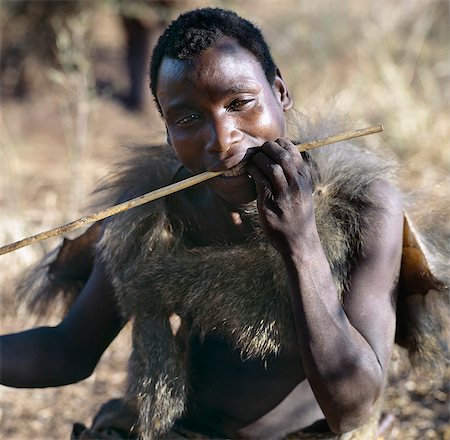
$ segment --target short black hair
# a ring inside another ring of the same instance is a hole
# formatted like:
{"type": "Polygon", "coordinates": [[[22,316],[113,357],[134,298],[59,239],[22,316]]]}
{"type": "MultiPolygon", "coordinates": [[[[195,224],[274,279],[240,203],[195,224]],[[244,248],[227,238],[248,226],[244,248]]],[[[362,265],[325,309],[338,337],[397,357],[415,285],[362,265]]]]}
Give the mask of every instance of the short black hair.
{"type": "Polygon", "coordinates": [[[154,49],[150,65],[150,88],[157,106],[161,111],[156,95],[158,75],[161,63],[165,56],[175,59],[186,60],[192,59],[211,47],[219,40],[224,37],[234,38],[243,48],[248,50],[254,55],[261,65],[269,84],[275,83],[276,67],[268,46],[261,32],[254,24],[231,11],[218,8],[200,8],[182,14],[168,26],[159,39],[154,49]]]}

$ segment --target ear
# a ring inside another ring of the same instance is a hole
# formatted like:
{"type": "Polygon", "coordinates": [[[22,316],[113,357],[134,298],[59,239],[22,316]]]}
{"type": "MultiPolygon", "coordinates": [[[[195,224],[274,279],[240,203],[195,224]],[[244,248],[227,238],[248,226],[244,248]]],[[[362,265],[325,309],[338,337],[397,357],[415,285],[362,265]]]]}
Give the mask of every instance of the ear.
{"type": "Polygon", "coordinates": [[[289,110],[293,105],[293,101],[291,97],[288,89],[281,75],[279,68],[276,68],[276,72],[273,87],[274,92],[275,96],[279,101],[284,111],[289,110]]]}

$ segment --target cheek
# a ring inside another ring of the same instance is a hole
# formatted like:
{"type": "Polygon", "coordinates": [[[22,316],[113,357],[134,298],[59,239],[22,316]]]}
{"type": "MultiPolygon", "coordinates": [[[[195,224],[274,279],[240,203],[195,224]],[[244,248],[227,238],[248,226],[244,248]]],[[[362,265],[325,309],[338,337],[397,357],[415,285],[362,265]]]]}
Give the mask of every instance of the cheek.
{"type": "Polygon", "coordinates": [[[184,165],[191,171],[196,171],[195,168],[198,167],[198,164],[201,160],[201,152],[198,151],[198,143],[193,140],[192,137],[183,135],[178,132],[173,130],[169,130],[169,134],[172,148],[180,161],[184,165]]]}
{"type": "Polygon", "coordinates": [[[188,168],[188,170],[194,173],[198,173],[205,169],[202,166],[203,161],[202,158],[202,154],[196,150],[194,146],[187,145],[183,145],[183,148],[174,148],[175,153],[182,164],[188,168]]]}
{"type": "Polygon", "coordinates": [[[285,137],[285,115],[282,107],[274,95],[272,89],[268,88],[263,91],[259,105],[255,109],[255,126],[258,130],[261,137],[267,140],[275,140],[278,138],[285,137]]]}
{"type": "Polygon", "coordinates": [[[260,127],[266,130],[271,128],[270,127],[273,125],[273,115],[267,109],[263,112],[262,112],[259,118],[259,123],[260,127]]]}
{"type": "Polygon", "coordinates": [[[281,137],[285,137],[285,125],[284,114],[276,109],[266,107],[264,111],[259,114],[258,123],[258,129],[260,132],[261,137],[270,140],[274,140],[281,137]]]}

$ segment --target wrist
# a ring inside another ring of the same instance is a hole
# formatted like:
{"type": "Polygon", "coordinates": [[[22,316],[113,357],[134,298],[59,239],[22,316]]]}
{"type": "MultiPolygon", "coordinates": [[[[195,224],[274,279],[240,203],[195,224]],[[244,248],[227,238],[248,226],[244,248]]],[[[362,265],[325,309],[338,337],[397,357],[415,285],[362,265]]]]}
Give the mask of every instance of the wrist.
{"type": "Polygon", "coordinates": [[[306,262],[321,249],[321,243],[315,222],[296,235],[294,240],[290,240],[289,245],[286,247],[285,252],[281,252],[282,257],[285,261],[287,263],[297,262],[302,263],[306,262]]]}

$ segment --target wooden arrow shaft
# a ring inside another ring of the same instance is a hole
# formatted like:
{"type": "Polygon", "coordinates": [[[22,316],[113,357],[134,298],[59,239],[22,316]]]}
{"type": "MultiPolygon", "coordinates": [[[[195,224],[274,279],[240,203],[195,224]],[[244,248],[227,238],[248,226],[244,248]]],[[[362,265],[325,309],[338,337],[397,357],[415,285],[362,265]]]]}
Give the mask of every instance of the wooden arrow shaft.
{"type": "MultiPolygon", "coordinates": [[[[0,256],[32,244],[43,240],[61,235],[103,219],[142,205],[190,187],[218,176],[224,173],[224,171],[218,172],[204,172],[181,181],[150,192],[143,195],[105,209],[87,216],[82,217],[74,221],[23,239],[19,241],[0,247],[0,256]]],[[[383,131],[382,125],[345,132],[322,139],[296,145],[301,152],[326,145],[376,133],[383,131]]]]}

